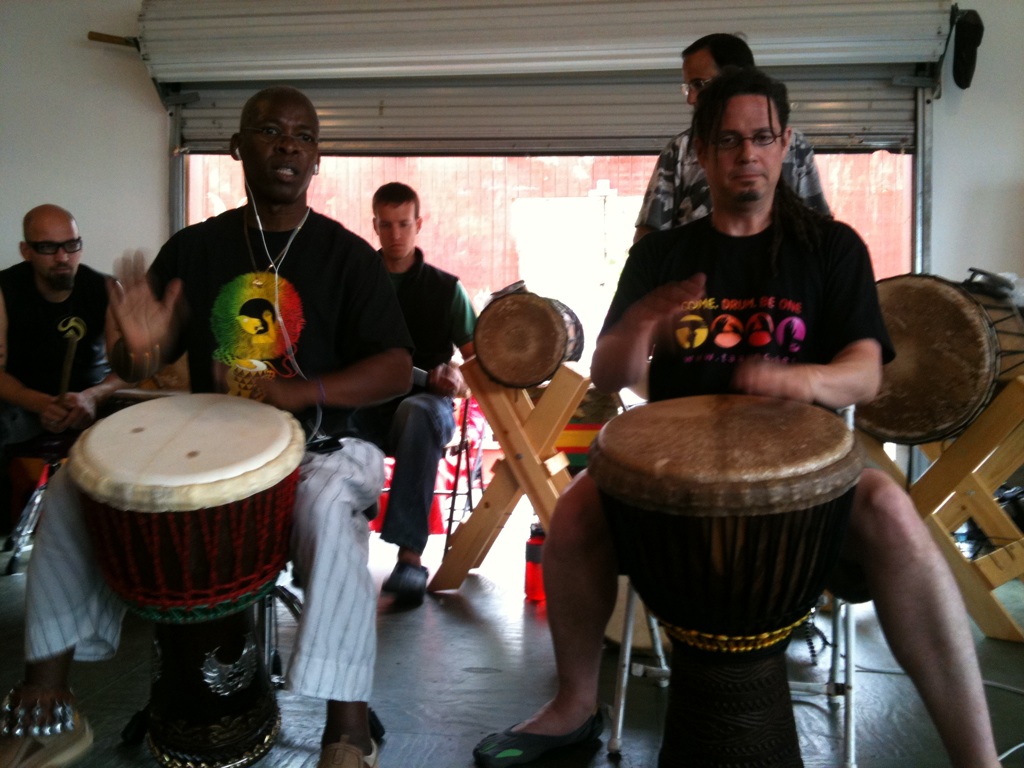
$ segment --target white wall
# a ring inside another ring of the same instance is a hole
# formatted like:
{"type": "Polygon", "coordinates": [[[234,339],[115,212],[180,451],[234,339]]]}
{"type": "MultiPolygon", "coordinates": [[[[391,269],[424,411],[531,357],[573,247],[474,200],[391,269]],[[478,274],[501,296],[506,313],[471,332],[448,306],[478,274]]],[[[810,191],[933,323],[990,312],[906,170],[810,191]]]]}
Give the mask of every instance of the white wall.
{"type": "Polygon", "coordinates": [[[985,27],[972,86],[963,91],[953,83],[951,69],[952,51],[946,56],[943,95],[932,104],[934,118],[932,273],[956,280],[966,279],[969,266],[996,272],[1012,272],[1024,277],[1024,70],[1020,36],[1024,26],[1024,3],[1019,0],[961,0],[960,7],[978,10],[985,27]]]}
{"type": "Polygon", "coordinates": [[[0,19],[4,45],[0,46],[0,268],[20,261],[21,220],[25,212],[39,203],[53,202],[74,213],[85,241],[85,262],[109,272],[116,257],[140,247],[152,256],[168,235],[168,118],[136,49],[87,41],[89,30],[122,36],[137,36],[140,0],[1,0],[0,19]]]}
{"type": "MultiPolygon", "coordinates": [[[[153,254],[167,236],[168,119],[135,49],[92,43],[85,38],[89,30],[127,36],[136,36],[140,0],[1,0],[0,23],[4,39],[0,55],[0,268],[18,260],[21,216],[29,208],[41,202],[56,202],[75,213],[87,242],[87,260],[106,270],[124,251],[140,247],[153,254]]],[[[1019,33],[1024,27],[1024,2],[1013,0],[966,0],[961,7],[978,9],[986,26],[973,85],[966,92],[954,86],[947,57],[944,93],[933,105],[933,201],[932,272],[960,280],[971,265],[995,271],[1024,273],[1024,90],[1019,33]]]]}

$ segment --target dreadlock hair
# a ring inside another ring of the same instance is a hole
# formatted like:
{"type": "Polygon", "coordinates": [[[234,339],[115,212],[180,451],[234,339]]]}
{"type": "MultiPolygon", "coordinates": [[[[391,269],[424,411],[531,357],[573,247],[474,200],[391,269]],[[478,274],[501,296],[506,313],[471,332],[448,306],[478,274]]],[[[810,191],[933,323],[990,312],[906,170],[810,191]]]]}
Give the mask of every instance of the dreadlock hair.
{"type": "MultiPolygon", "coordinates": [[[[771,125],[773,133],[782,133],[788,125],[790,106],[786,86],[755,67],[727,67],[699,93],[694,111],[689,142],[699,139],[709,152],[716,153],[720,150],[715,142],[720,134],[723,117],[730,98],[745,95],[764,96],[768,104],[769,120],[773,119],[772,105],[779,122],[778,127],[771,125]]],[[[774,192],[772,211],[773,235],[769,258],[774,275],[778,273],[778,257],[784,237],[792,237],[809,251],[817,250],[821,244],[820,222],[827,218],[805,205],[799,197],[781,177],[774,192]]]]}

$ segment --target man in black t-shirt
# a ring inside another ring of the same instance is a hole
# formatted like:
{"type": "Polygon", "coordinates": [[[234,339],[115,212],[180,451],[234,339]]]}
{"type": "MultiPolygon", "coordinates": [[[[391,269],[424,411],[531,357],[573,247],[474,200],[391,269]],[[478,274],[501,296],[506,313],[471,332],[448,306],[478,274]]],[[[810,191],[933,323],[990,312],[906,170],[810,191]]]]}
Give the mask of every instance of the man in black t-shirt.
{"type": "MultiPolygon", "coordinates": [[[[147,274],[140,255],[121,263],[110,300],[111,363],[123,376],[146,378],[187,351],[192,389],[254,398],[294,414],[308,434],[296,489],[291,554],[304,586],[303,608],[286,678],[292,692],[326,700],[326,720],[320,739],[320,766],[346,765],[378,768],[378,748],[370,733],[368,699],[372,689],[376,647],[376,594],[368,566],[369,530],[364,511],[378,498],[383,482],[383,455],[373,444],[342,436],[352,409],[393,398],[412,386],[411,342],[388,276],[371,246],[338,223],[309,209],[306,192],[319,163],[319,118],[310,100],[297,89],[280,86],[261,90],[247,101],[229,147],[243,171],[249,198],[247,205],[179,231],[164,245],[147,274]]],[[[29,755],[34,764],[63,765],[86,750],[92,738],[67,686],[70,661],[108,659],[117,648],[124,605],[103,582],[89,549],[78,496],[61,472],[49,491],[52,506],[43,521],[29,571],[26,592],[26,665],[24,681],[12,691],[0,716],[0,766],[29,755]]]]}
{"type": "MultiPolygon", "coordinates": [[[[594,385],[608,393],[648,383],[651,399],[732,392],[790,399],[836,409],[872,399],[880,387],[882,363],[894,354],[880,315],[867,250],[851,228],[813,213],[778,178],[791,135],[785,87],[755,69],[721,74],[705,87],[696,105],[692,129],[698,159],[707,175],[713,202],[710,216],[672,231],[650,233],[632,248],[595,351],[590,372],[594,385]]],[[[849,531],[843,543],[842,561],[862,567],[886,639],[923,699],[954,767],[990,768],[999,765],[971,634],[955,581],[906,493],[881,470],[865,469],[856,489],[849,531]]],[[[592,739],[602,732],[600,712],[595,712],[603,634],[615,602],[616,554],[594,481],[584,472],[561,494],[544,547],[544,576],[560,688],[553,699],[521,724],[484,738],[473,754],[484,768],[526,764],[555,748],[592,739]]]]}
{"type": "Polygon", "coordinates": [[[0,447],[26,440],[44,431],[58,433],[68,429],[82,430],[92,424],[101,403],[125,383],[111,371],[106,356],[104,329],[107,304],[105,276],[80,263],[83,247],[76,220],[67,210],[48,203],[31,209],[23,219],[22,262],[0,272],[0,403],[0,447]]]}

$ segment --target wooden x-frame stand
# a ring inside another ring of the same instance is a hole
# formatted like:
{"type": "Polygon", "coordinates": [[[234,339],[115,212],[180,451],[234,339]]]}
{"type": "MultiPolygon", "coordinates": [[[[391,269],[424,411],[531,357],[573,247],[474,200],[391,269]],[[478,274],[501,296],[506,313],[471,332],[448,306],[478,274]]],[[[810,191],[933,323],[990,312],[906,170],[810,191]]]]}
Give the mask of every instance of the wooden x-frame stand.
{"type": "Polygon", "coordinates": [[[556,500],[571,479],[567,471],[568,459],[554,448],[555,442],[586,393],[590,380],[566,364],[562,364],[535,405],[526,391],[497,384],[484,373],[473,357],[461,366],[462,374],[478,402],[504,454],[504,458],[496,462],[491,480],[471,514],[451,535],[449,549],[427,588],[432,592],[459,588],[470,569],[479,566],[521,497],[525,492],[545,529],[549,526],[556,500]]]}
{"type": "MultiPolygon", "coordinates": [[[[1010,382],[969,427],[947,447],[937,443],[919,446],[932,464],[910,488],[910,494],[919,512],[938,543],[957,580],[969,612],[986,636],[1024,643],[1024,630],[994,593],[997,588],[1015,579],[1024,579],[1024,534],[993,498],[993,492],[1024,464],[1024,375],[1010,382]],[[951,535],[971,518],[991,541],[994,548],[992,552],[972,560],[965,557],[951,535]]],[[[858,433],[871,458],[884,467],[900,482],[905,484],[904,474],[888,457],[876,439],[858,433]]]]}

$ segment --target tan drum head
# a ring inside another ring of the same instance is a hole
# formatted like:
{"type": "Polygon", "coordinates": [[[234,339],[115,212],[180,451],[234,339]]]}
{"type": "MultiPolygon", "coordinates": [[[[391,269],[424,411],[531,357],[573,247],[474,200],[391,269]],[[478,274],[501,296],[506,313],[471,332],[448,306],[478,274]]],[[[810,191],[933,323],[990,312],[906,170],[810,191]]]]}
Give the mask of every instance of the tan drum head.
{"type": "Polygon", "coordinates": [[[884,366],[881,390],[874,400],[856,408],[856,426],[880,440],[912,445],[944,439],[957,435],[972,422],[992,397],[999,368],[998,339],[981,304],[959,285],[931,275],[904,275],[878,281],[878,290],[882,313],[896,352],[896,358],[884,366]]]}
{"type": "Polygon", "coordinates": [[[69,452],[69,471],[77,486],[94,500],[122,510],[145,512],[190,511],[235,502],[272,487],[293,472],[302,460],[305,443],[302,429],[293,416],[269,405],[237,397],[214,394],[190,394],[165,397],[133,405],[98,422],[85,431],[69,452]]]}
{"type": "Polygon", "coordinates": [[[537,385],[551,378],[566,357],[570,339],[570,331],[566,325],[566,318],[550,300],[527,292],[509,293],[495,299],[480,313],[474,334],[474,345],[478,363],[491,378],[505,386],[523,388],[537,385]]]}
{"type": "Polygon", "coordinates": [[[713,395],[663,401],[640,406],[615,417],[603,427],[590,450],[588,470],[602,492],[643,509],[700,516],[766,514],[805,509],[839,497],[855,485],[862,468],[861,455],[852,434],[841,418],[822,408],[792,401],[739,395],[713,395]]]}

